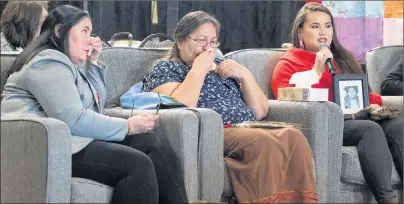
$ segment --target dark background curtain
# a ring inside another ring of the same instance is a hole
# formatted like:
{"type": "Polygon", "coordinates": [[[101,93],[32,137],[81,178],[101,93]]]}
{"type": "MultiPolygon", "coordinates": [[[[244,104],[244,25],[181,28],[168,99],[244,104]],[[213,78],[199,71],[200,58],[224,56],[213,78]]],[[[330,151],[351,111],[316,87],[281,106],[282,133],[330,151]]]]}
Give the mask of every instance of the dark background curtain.
{"type": "Polygon", "coordinates": [[[179,5],[179,18],[191,11],[200,10],[205,11],[213,15],[221,24],[221,29],[219,41],[221,42],[220,48],[224,54],[236,50],[248,48],[271,48],[280,47],[282,43],[290,41],[290,32],[294,18],[300,8],[304,5],[304,1],[219,1],[197,2],[181,2],[179,5]]]}
{"type": "MultiPolygon", "coordinates": [[[[223,53],[227,53],[236,50],[250,48],[273,48],[280,47],[282,43],[290,41],[290,32],[293,21],[298,11],[305,3],[304,1],[234,1],[224,0],[226,1],[178,1],[178,20],[187,13],[192,11],[201,10],[213,15],[221,24],[221,29],[219,41],[221,42],[220,48],[223,53]]],[[[99,35],[105,40],[109,40],[114,33],[121,32],[131,32],[134,39],[141,40],[153,33],[157,32],[167,34],[167,1],[158,1],[158,24],[153,27],[151,18],[152,10],[151,1],[88,1],[88,9],[93,21],[93,32],[99,35]]],[[[59,5],[68,4],[83,8],[83,1],[50,1],[50,10],[59,5]]],[[[172,36],[172,32],[168,35],[172,36]]]]}

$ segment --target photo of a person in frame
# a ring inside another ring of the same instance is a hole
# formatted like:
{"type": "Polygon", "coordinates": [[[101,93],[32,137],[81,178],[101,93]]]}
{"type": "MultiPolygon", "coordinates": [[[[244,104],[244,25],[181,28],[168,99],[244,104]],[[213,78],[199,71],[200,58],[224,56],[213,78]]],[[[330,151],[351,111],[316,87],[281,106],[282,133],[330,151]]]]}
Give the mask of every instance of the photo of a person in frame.
{"type": "Polygon", "coordinates": [[[345,109],[360,109],[358,93],[358,86],[346,86],[345,88],[344,86],[345,93],[346,91],[346,96],[344,97],[344,101],[345,109]]]}

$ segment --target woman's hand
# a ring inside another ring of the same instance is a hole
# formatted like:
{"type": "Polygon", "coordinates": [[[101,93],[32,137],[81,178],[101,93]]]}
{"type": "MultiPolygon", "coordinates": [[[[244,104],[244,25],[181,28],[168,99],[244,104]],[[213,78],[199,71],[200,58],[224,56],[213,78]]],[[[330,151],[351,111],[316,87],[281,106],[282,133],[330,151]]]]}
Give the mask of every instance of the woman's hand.
{"type": "Polygon", "coordinates": [[[369,106],[365,108],[360,110],[357,112],[352,114],[352,119],[355,120],[369,120],[371,115],[370,114],[371,110],[372,111],[370,106],[369,106]]]}
{"type": "Polygon", "coordinates": [[[90,44],[91,44],[91,48],[90,52],[91,52],[87,59],[87,61],[88,61],[96,65],[100,54],[101,54],[102,50],[102,42],[100,38],[98,37],[91,37],[90,44]]]}
{"type": "Polygon", "coordinates": [[[352,119],[357,120],[370,120],[371,118],[371,112],[379,108],[380,108],[380,106],[376,104],[370,104],[369,106],[365,108],[360,110],[352,115],[352,119]]]}
{"type": "Polygon", "coordinates": [[[315,63],[312,69],[314,71],[318,74],[319,77],[321,77],[321,76],[324,71],[325,67],[325,63],[327,59],[333,59],[333,55],[331,51],[328,48],[324,47],[318,52],[317,52],[316,56],[315,63]]]}
{"type": "Polygon", "coordinates": [[[153,129],[155,125],[157,120],[159,120],[159,116],[158,115],[144,114],[141,114],[134,116],[127,119],[128,123],[128,135],[138,134],[143,133],[145,133],[152,130],[153,129]]]}
{"type": "Polygon", "coordinates": [[[204,74],[207,74],[212,68],[212,63],[214,60],[215,53],[215,49],[211,48],[207,50],[206,50],[197,56],[194,60],[192,66],[192,71],[200,71],[204,74]]]}
{"type": "Polygon", "coordinates": [[[372,112],[373,111],[377,109],[381,107],[377,104],[370,104],[369,106],[372,112]]]}
{"type": "Polygon", "coordinates": [[[243,79],[247,72],[248,73],[249,72],[245,67],[239,64],[235,61],[230,59],[228,59],[219,63],[215,70],[215,72],[219,74],[220,76],[224,78],[228,78],[230,77],[232,78],[243,79]]]}

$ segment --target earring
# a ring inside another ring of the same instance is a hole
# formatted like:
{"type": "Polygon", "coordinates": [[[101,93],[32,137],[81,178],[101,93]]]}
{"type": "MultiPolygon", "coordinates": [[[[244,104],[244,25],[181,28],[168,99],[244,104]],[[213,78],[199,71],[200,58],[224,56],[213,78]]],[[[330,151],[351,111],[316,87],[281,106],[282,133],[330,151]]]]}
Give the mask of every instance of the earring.
{"type": "Polygon", "coordinates": [[[306,49],[305,48],[303,41],[303,40],[300,34],[298,36],[299,43],[299,47],[302,49],[306,49]]]}

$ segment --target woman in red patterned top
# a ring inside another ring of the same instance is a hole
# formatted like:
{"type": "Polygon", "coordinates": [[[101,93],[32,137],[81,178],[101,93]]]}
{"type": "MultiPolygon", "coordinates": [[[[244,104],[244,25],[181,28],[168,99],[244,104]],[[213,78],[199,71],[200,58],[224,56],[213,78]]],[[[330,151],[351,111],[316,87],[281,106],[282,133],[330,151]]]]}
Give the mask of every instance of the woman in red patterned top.
{"type": "MultiPolygon", "coordinates": [[[[271,86],[276,98],[278,93],[278,88],[283,87],[297,86],[301,87],[324,88],[329,88],[329,101],[333,101],[332,76],[325,67],[325,61],[330,58],[336,70],[336,74],[362,74],[360,67],[350,52],[343,48],[337,38],[332,15],[326,7],[318,3],[307,3],[299,12],[296,17],[292,31],[292,37],[293,47],[289,48],[286,54],[280,60],[273,72],[271,86]],[[320,49],[318,48],[321,43],[328,45],[320,49]]],[[[393,160],[401,177],[403,172],[403,122],[402,118],[387,119],[375,122],[370,120],[369,115],[369,111],[379,108],[382,104],[381,96],[370,93],[369,96],[370,106],[354,114],[344,122],[343,146],[357,146],[359,158],[364,176],[376,199],[380,203],[395,203],[399,202],[392,190],[391,177],[393,160]]]]}

